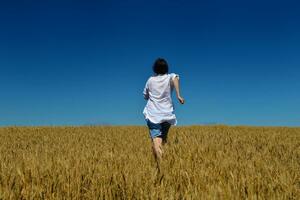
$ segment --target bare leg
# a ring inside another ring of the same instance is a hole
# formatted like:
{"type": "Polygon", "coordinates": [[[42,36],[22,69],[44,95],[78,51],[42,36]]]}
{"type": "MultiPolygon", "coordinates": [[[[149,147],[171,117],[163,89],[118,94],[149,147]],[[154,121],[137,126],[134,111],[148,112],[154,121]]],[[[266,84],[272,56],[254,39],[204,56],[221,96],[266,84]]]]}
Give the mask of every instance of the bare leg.
{"type": "Polygon", "coordinates": [[[162,138],[158,137],[156,137],[152,139],[152,148],[153,152],[157,165],[158,169],[160,169],[160,162],[162,158],[163,151],[162,150],[162,138]]]}

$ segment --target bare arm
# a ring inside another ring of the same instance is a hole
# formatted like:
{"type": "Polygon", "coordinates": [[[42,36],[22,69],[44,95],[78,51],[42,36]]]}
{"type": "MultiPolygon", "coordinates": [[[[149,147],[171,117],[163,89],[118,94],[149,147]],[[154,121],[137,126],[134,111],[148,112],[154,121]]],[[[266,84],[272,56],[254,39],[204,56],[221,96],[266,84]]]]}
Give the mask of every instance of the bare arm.
{"type": "Polygon", "coordinates": [[[181,97],[180,92],[180,88],[179,79],[177,75],[173,80],[174,85],[176,93],[177,98],[180,103],[183,104],[184,104],[185,101],[183,97],[181,97]]]}
{"type": "Polygon", "coordinates": [[[147,83],[146,84],[143,91],[143,95],[145,100],[148,100],[149,98],[149,91],[147,83]]]}

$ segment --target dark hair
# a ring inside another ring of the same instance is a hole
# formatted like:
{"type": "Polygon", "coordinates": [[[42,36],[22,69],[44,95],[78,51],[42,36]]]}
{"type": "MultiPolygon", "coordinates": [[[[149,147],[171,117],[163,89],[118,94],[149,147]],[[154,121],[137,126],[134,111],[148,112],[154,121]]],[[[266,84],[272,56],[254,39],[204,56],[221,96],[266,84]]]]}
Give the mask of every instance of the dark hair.
{"type": "Polygon", "coordinates": [[[168,64],[166,60],[162,58],[158,58],[158,60],[157,58],[153,65],[153,69],[154,73],[159,74],[167,74],[168,72],[168,64]]]}

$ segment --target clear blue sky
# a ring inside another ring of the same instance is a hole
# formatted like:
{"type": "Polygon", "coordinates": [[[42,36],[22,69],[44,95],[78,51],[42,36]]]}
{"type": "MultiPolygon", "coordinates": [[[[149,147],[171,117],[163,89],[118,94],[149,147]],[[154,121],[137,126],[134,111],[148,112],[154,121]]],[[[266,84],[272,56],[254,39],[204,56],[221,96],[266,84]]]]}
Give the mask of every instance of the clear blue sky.
{"type": "Polygon", "coordinates": [[[211,123],[220,123],[234,125],[300,126],[300,5],[299,1],[229,1],[146,0],[58,1],[0,1],[0,125],[78,125],[89,124],[140,125],[144,124],[142,112],[145,102],[142,96],[142,91],[146,80],[152,73],[151,65],[157,57],[163,57],[168,60],[171,72],[177,73],[181,76],[182,92],[187,104],[180,106],[176,100],[175,107],[179,125],[211,123]]]}

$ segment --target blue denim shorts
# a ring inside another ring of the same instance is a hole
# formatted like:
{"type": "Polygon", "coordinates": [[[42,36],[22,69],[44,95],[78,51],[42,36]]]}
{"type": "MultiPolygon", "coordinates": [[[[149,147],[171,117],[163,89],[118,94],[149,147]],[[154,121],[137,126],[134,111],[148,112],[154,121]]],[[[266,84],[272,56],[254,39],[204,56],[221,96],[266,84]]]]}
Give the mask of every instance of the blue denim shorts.
{"type": "Polygon", "coordinates": [[[157,124],[152,122],[148,119],[146,119],[147,125],[149,129],[149,132],[150,136],[152,139],[156,137],[161,137],[165,142],[167,139],[167,137],[169,129],[171,125],[170,123],[166,122],[159,123],[157,124]]]}

